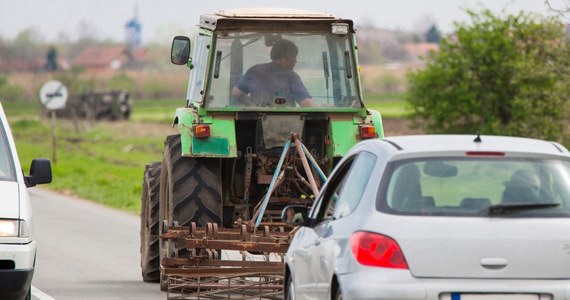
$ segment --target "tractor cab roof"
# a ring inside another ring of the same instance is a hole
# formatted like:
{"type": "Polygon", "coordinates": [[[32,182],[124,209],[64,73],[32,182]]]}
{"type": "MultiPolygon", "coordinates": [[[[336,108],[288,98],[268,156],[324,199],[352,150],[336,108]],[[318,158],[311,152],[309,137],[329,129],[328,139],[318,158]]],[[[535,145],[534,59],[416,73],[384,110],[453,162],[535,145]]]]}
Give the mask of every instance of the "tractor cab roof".
{"type": "Polygon", "coordinates": [[[350,32],[354,32],[352,20],[340,18],[334,16],[328,13],[294,9],[274,8],[244,8],[238,9],[221,10],[213,14],[205,14],[200,17],[200,27],[212,30],[241,30],[264,31],[272,31],[280,29],[291,31],[291,29],[297,30],[320,31],[330,30],[331,23],[344,23],[348,24],[350,32]]]}

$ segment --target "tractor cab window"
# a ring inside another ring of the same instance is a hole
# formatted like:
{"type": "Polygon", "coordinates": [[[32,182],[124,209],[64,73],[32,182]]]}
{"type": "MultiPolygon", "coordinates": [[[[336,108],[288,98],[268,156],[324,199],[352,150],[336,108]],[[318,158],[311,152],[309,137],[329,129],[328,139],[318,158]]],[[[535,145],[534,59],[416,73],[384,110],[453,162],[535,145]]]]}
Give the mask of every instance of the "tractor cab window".
{"type": "Polygon", "coordinates": [[[193,48],[192,59],[192,72],[190,72],[190,77],[187,94],[187,100],[193,102],[201,102],[204,86],[204,80],[206,72],[207,66],[207,61],[209,50],[209,44],[211,40],[211,36],[200,34],[197,38],[195,44],[193,48]]]}
{"type": "Polygon", "coordinates": [[[205,103],[206,108],[250,108],[254,109],[267,108],[289,108],[309,106],[320,107],[361,108],[361,101],[358,92],[357,72],[349,35],[335,35],[327,33],[285,33],[221,32],[216,34],[214,51],[212,58],[212,66],[209,72],[210,87],[206,94],[205,103]]]}

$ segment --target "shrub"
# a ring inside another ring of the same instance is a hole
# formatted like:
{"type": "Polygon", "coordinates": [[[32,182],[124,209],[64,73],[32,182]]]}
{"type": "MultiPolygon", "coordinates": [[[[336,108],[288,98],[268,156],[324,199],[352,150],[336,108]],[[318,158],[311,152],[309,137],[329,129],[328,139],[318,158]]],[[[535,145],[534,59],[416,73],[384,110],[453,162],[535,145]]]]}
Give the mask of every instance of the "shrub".
{"type": "Polygon", "coordinates": [[[517,15],[502,17],[495,16],[488,9],[478,13],[467,11],[472,19],[470,25],[456,23],[455,36],[442,39],[440,51],[427,58],[426,69],[408,73],[409,90],[406,97],[413,109],[411,116],[414,120],[425,124],[429,133],[474,133],[526,136],[562,142],[565,138],[564,133],[566,110],[569,89],[567,74],[570,74],[569,59],[570,48],[564,36],[564,25],[554,18],[542,18],[522,12],[517,15]]]}

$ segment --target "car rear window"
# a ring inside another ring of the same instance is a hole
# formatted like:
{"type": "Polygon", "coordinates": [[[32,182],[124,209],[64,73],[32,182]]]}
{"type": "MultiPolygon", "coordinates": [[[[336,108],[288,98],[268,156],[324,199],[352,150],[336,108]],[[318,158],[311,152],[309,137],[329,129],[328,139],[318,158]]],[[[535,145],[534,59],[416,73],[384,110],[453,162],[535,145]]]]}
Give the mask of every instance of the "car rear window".
{"type": "Polygon", "coordinates": [[[434,216],[485,216],[566,217],[570,216],[570,162],[555,160],[517,159],[481,157],[471,158],[436,158],[400,161],[391,163],[388,167],[381,184],[377,206],[379,210],[393,214],[434,216]]]}

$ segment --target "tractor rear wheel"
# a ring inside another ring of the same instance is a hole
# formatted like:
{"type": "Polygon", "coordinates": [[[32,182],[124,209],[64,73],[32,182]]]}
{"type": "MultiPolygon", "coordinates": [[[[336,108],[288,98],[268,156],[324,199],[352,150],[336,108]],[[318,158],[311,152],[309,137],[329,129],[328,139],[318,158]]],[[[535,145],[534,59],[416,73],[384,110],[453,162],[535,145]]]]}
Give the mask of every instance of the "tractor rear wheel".
{"type": "Polygon", "coordinates": [[[161,162],[154,162],[146,165],[143,180],[143,190],[141,200],[141,209],[140,218],[141,222],[140,235],[141,271],[144,282],[159,282],[160,271],[159,270],[159,218],[158,214],[159,206],[159,187],[161,167],[161,162]]]}
{"type": "MultiPolygon", "coordinates": [[[[180,226],[190,226],[192,221],[204,227],[208,222],[221,224],[222,210],[222,181],[220,160],[211,158],[190,158],[181,156],[181,140],[179,135],[167,136],[163,155],[162,170],[160,178],[160,200],[159,217],[169,225],[176,223],[180,226]]],[[[168,243],[160,240],[160,257],[180,257],[188,254],[183,242],[175,243],[168,243]]],[[[161,290],[167,290],[167,277],[160,275],[161,290]]]]}

